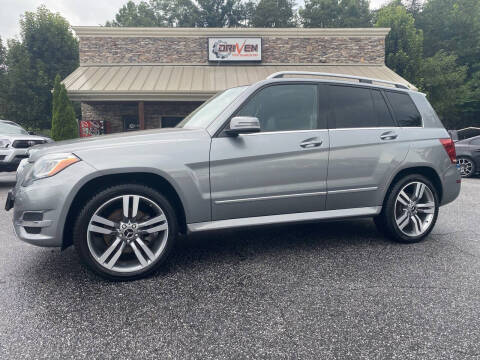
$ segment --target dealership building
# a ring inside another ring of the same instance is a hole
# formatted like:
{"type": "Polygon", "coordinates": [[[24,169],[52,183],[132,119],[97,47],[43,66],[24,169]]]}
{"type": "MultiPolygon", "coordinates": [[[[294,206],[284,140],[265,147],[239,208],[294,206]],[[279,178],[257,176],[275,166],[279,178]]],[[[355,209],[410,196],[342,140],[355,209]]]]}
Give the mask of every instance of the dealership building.
{"type": "Polygon", "coordinates": [[[294,28],[278,29],[242,28],[123,28],[101,27],[73,27],[80,41],[80,66],[64,80],[70,100],[81,102],[82,120],[86,135],[98,131],[109,133],[133,130],[174,126],[203,102],[219,91],[232,87],[250,84],[263,79],[275,72],[287,70],[338,73],[398,82],[414,87],[385,65],[385,38],[390,30],[385,28],[315,29],[294,28]]]}

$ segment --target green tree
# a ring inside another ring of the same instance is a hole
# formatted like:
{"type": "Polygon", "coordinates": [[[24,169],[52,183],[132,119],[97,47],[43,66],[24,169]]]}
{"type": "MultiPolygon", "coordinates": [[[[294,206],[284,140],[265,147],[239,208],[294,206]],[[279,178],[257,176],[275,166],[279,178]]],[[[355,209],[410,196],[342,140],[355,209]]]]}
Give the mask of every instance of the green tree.
{"type": "Polygon", "coordinates": [[[423,33],[415,28],[413,16],[406,11],[405,7],[397,3],[393,3],[378,10],[375,26],[380,27],[389,27],[391,29],[385,40],[385,60],[387,66],[412,83],[417,83],[422,60],[423,48],[423,33]]]}
{"type": "Polygon", "coordinates": [[[133,27],[151,27],[166,26],[165,18],[161,15],[163,10],[160,6],[155,7],[144,1],[139,2],[137,6],[133,1],[129,1],[121,7],[115,15],[115,19],[111,21],[107,21],[106,26],[133,27]]]}
{"type": "Polygon", "coordinates": [[[4,98],[5,102],[4,116],[32,129],[44,129],[50,126],[52,103],[52,96],[51,91],[56,73],[65,78],[78,66],[78,43],[70,29],[68,22],[58,14],[52,13],[42,5],[34,12],[27,12],[20,18],[20,41],[11,39],[8,43],[8,49],[5,61],[6,69],[4,98]]]}
{"type": "Polygon", "coordinates": [[[467,74],[467,67],[457,65],[457,55],[449,54],[441,50],[433,56],[424,60],[421,69],[422,78],[420,82],[420,87],[426,92],[431,103],[447,128],[458,128],[466,125],[461,118],[461,106],[468,94],[465,85],[467,74]]]}
{"type": "Polygon", "coordinates": [[[480,69],[480,0],[429,0],[425,5],[416,22],[417,26],[423,30],[425,39],[424,52],[427,57],[432,56],[440,50],[444,50],[457,55],[459,64],[468,65],[470,73],[480,69]]]}
{"type": "Polygon", "coordinates": [[[293,6],[294,2],[291,0],[260,0],[255,9],[253,16],[253,27],[280,28],[295,26],[293,6]]]}
{"type": "Polygon", "coordinates": [[[52,138],[56,141],[72,139],[78,137],[78,125],[75,116],[75,112],[72,104],[68,98],[65,86],[61,82],[61,77],[57,74],[55,81],[53,97],[53,101],[51,134],[52,138]]]}
{"type": "Polygon", "coordinates": [[[305,0],[305,7],[299,9],[300,20],[303,25],[310,28],[317,27],[327,28],[330,27],[371,27],[371,13],[369,9],[369,0],[305,0]]]}
{"type": "Polygon", "coordinates": [[[117,13],[113,21],[107,21],[106,26],[145,27],[170,26],[189,27],[233,27],[241,25],[241,21],[245,18],[244,12],[250,7],[245,7],[240,0],[149,0],[151,2],[141,1],[137,4],[132,1],[128,1],[117,13]]]}
{"type": "Polygon", "coordinates": [[[7,50],[3,44],[3,40],[0,36],[0,118],[4,117],[6,110],[6,103],[7,105],[6,98],[7,83],[6,72],[6,58],[7,50]]]}

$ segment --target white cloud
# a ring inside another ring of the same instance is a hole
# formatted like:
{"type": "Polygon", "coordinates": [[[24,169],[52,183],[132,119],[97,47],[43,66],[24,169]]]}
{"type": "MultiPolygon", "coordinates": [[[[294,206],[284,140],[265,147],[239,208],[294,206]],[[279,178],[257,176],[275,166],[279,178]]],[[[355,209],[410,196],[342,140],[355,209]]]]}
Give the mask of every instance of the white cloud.
{"type": "Polygon", "coordinates": [[[54,12],[58,12],[69,21],[71,25],[103,25],[107,20],[111,20],[117,11],[128,0],[1,0],[0,23],[0,36],[4,39],[13,37],[19,34],[19,20],[21,15],[26,11],[33,11],[39,6],[43,4],[50,10],[54,12]]]}

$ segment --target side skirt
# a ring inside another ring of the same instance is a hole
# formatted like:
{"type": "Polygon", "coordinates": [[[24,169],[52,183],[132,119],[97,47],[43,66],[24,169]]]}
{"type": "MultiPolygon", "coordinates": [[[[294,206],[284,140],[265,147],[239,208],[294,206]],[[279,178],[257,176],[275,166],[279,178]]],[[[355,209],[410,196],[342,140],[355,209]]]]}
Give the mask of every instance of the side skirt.
{"type": "Polygon", "coordinates": [[[323,220],[355,217],[372,216],[378,215],[381,211],[382,207],[380,205],[375,207],[367,207],[347,209],[332,210],[276,215],[252,217],[241,218],[195,223],[187,224],[188,232],[196,232],[223,229],[239,227],[264,225],[282,223],[290,223],[308,221],[323,220]]]}

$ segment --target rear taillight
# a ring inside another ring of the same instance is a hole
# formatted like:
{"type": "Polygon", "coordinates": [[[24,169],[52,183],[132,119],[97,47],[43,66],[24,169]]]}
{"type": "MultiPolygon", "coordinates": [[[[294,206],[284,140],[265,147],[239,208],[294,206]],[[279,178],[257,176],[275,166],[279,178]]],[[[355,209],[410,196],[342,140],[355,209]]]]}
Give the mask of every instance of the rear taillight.
{"type": "Polygon", "coordinates": [[[452,163],[455,164],[456,162],[456,153],[454,141],[450,138],[446,138],[444,139],[439,139],[448,155],[452,163]]]}

